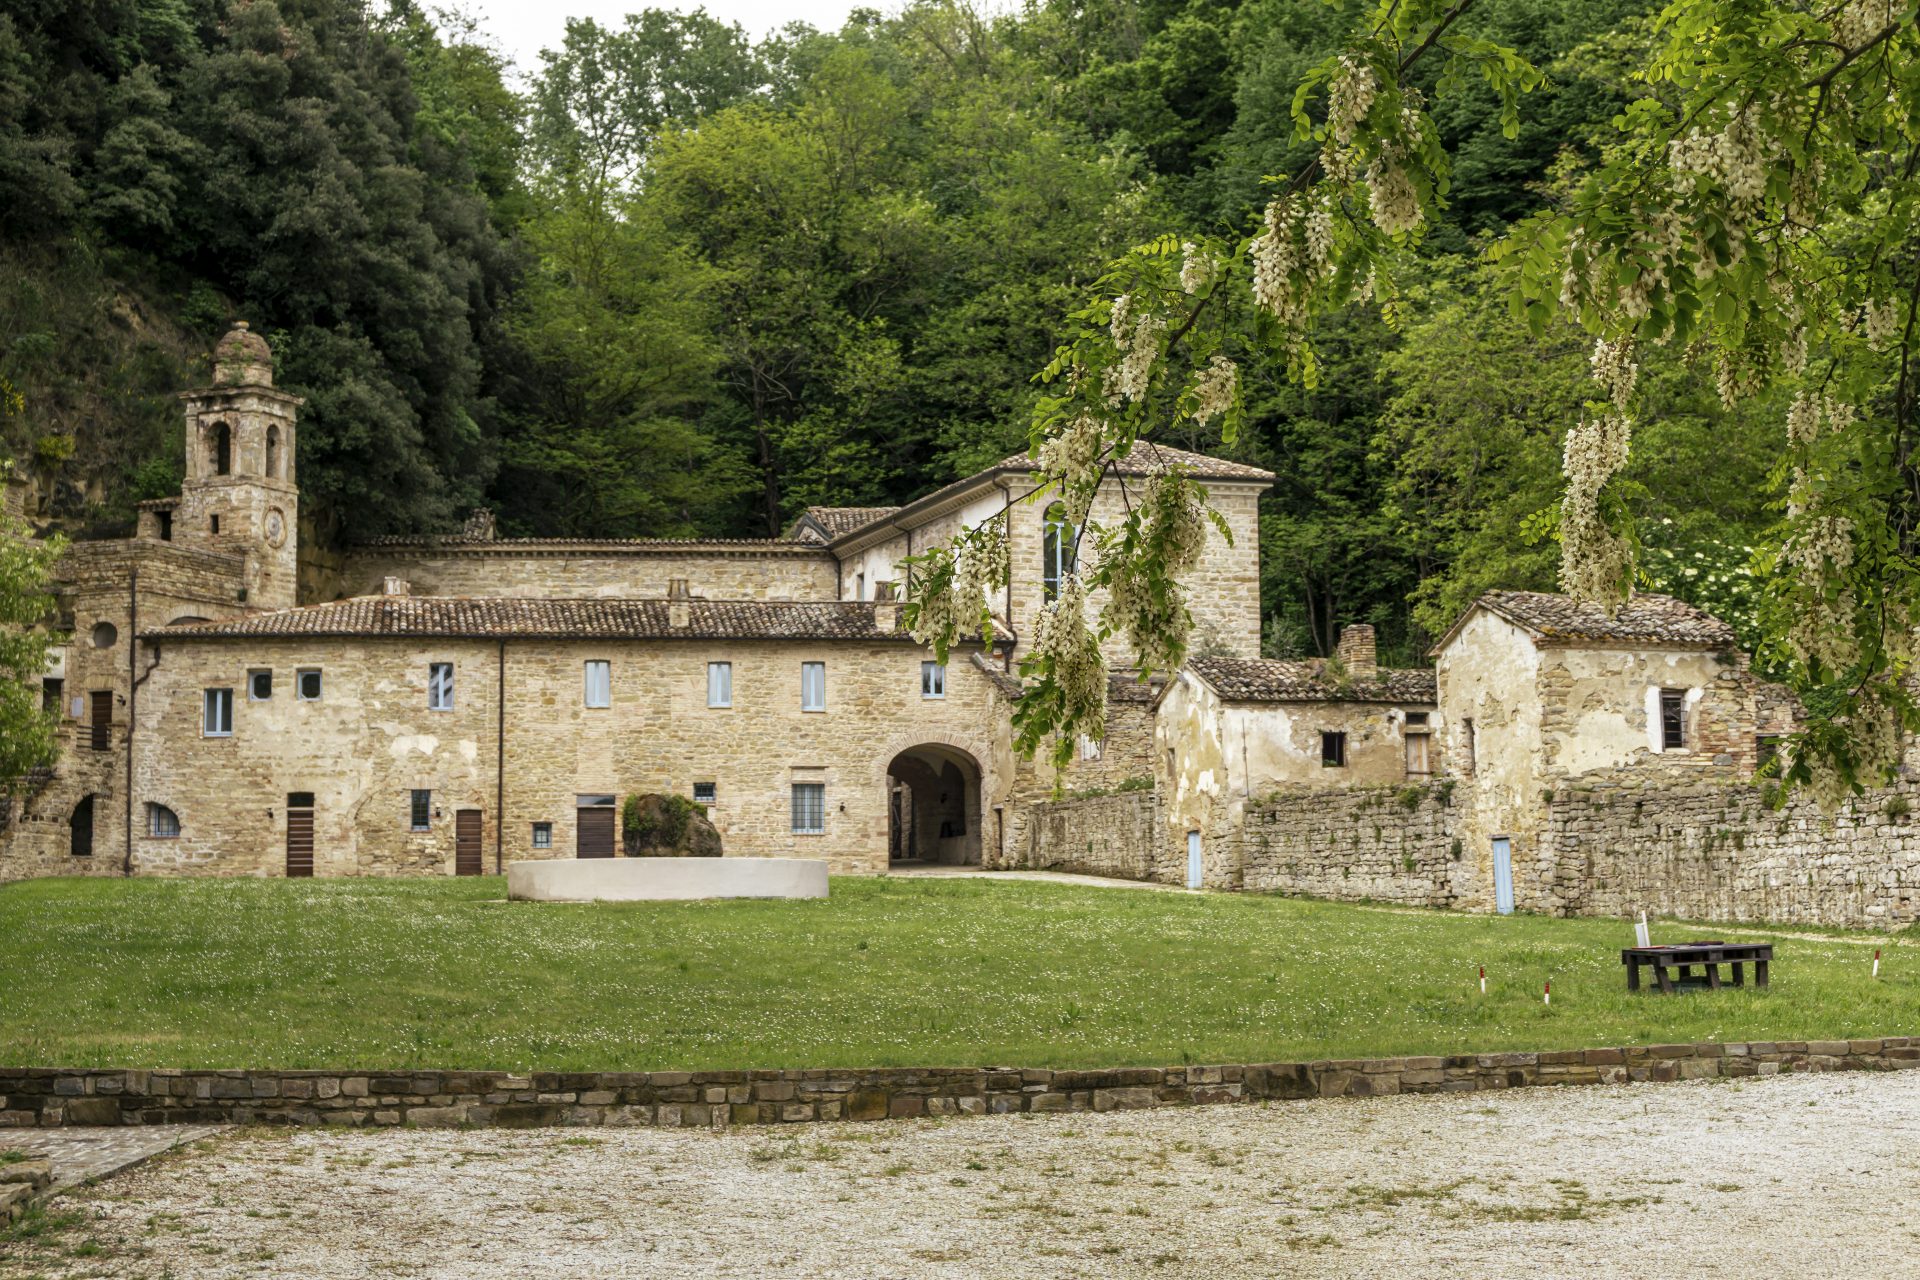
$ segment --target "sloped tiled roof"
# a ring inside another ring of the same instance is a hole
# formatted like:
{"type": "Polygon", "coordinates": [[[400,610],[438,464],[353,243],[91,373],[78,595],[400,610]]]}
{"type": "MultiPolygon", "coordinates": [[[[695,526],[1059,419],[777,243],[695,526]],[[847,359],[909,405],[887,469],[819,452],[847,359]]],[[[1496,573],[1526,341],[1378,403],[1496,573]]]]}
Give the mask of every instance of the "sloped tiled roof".
{"type": "MultiPolygon", "coordinates": [[[[688,625],[675,627],[666,599],[553,599],[369,596],[291,609],[154,629],[143,634],[152,640],[248,638],[368,637],[684,639],[908,640],[902,624],[884,631],[875,625],[875,604],[855,602],[686,601],[688,625]]],[[[996,620],[996,642],[1008,642],[1013,636],[996,620]]]]}
{"type": "MultiPolygon", "coordinates": [[[[1127,456],[1114,464],[1118,473],[1130,476],[1149,475],[1165,467],[1179,466],[1199,479],[1223,479],[1257,481],[1272,481],[1275,477],[1273,473],[1249,464],[1217,458],[1145,440],[1137,441],[1127,456]]],[[[1029,454],[1022,452],[1004,460],[993,470],[1030,469],[1035,465],[1029,454]]]]}
{"type": "Polygon", "coordinates": [[[803,513],[803,519],[809,519],[820,528],[827,538],[831,540],[886,518],[899,510],[898,506],[848,507],[808,506],[803,513]]]}
{"type": "Polygon", "coordinates": [[[1341,685],[1328,678],[1325,660],[1246,659],[1207,657],[1191,659],[1187,666],[1229,701],[1262,702],[1300,702],[1345,701],[1428,704],[1437,702],[1436,677],[1431,669],[1379,669],[1373,678],[1354,678],[1341,685]]]}
{"type": "Polygon", "coordinates": [[[1669,596],[1642,593],[1619,605],[1611,617],[1600,604],[1583,602],[1562,594],[1519,591],[1496,591],[1483,594],[1475,604],[1535,633],[1543,642],[1582,642],[1690,647],[1719,650],[1738,647],[1738,638],[1730,625],[1707,612],[1669,596]]]}
{"type": "Polygon", "coordinates": [[[358,548],[410,548],[476,550],[495,548],[503,550],[561,550],[576,548],[598,551],[667,552],[671,553],[694,552],[709,549],[731,552],[762,552],[771,553],[820,552],[820,543],[810,539],[728,538],[724,537],[607,539],[562,537],[487,538],[455,534],[435,535],[396,535],[368,538],[353,544],[358,548]]]}

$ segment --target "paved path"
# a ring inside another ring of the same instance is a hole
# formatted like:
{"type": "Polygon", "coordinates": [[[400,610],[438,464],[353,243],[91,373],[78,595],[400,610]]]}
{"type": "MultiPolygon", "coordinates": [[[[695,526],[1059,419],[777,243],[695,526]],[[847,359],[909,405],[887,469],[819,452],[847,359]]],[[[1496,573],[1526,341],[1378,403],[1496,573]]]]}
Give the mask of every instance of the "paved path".
{"type": "Polygon", "coordinates": [[[0,1130],[0,1149],[15,1149],[50,1160],[56,1192],[90,1179],[100,1179],[131,1167],[172,1148],[224,1133],[231,1125],[203,1125],[135,1126],[0,1130]]]}
{"type": "Polygon", "coordinates": [[[877,1280],[1051,1280],[1056,1277],[1326,1277],[1627,1278],[1890,1277],[1920,1274],[1920,1180],[1911,1176],[1920,1117],[1920,1071],[1176,1109],[732,1130],[255,1130],[238,1132],[54,1202],[80,1210],[77,1220],[0,1251],[0,1279],[231,1280],[278,1277],[546,1280],[871,1277],[877,1280]]]}

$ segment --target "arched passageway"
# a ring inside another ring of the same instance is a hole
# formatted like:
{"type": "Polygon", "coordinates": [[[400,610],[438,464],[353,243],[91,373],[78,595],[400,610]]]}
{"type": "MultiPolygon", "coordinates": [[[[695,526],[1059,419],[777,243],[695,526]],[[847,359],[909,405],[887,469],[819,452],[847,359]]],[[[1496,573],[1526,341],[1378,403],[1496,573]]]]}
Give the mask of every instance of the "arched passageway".
{"type": "Polygon", "coordinates": [[[923,744],[897,754],[888,766],[889,863],[915,862],[968,865],[981,863],[981,769],[968,752],[941,744],[923,744]]]}

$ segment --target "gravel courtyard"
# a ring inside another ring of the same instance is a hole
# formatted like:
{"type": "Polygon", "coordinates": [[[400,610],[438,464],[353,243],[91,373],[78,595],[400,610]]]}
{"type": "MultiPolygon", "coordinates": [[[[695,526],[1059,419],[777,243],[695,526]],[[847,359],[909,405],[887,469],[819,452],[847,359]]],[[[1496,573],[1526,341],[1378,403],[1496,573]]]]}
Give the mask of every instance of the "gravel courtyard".
{"type": "Polygon", "coordinates": [[[1114,1113],[804,1126],[781,1130],[245,1131],[195,1145],[53,1205],[57,1222],[41,1235],[0,1246],[0,1276],[510,1278],[781,1276],[859,1277],[1572,1275],[1916,1275],[1920,1185],[1911,1175],[1920,1128],[1920,1074],[1823,1076],[1114,1113]]]}

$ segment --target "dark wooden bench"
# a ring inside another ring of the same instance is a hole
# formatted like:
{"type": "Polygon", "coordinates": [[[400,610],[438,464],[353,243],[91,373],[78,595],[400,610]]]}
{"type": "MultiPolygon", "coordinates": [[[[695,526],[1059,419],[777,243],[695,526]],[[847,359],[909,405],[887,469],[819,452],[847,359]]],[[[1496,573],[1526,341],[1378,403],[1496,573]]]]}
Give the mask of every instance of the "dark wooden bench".
{"type": "Polygon", "coordinates": [[[1716,940],[1667,946],[1626,948],[1621,951],[1622,964],[1627,967],[1627,985],[1631,992],[1641,988],[1641,967],[1650,967],[1661,991],[1672,994],[1678,986],[1702,986],[1718,990],[1721,986],[1720,965],[1730,966],[1733,987],[1744,986],[1743,965],[1753,964],[1756,987],[1766,988],[1772,952],[1771,944],[1727,943],[1716,940]],[[1702,973],[1696,978],[1691,971],[1697,964],[1702,973]]]}

